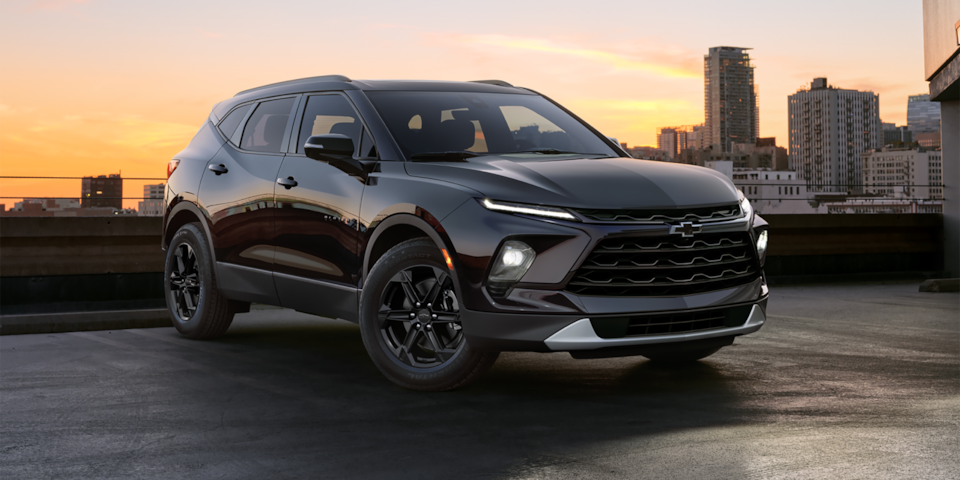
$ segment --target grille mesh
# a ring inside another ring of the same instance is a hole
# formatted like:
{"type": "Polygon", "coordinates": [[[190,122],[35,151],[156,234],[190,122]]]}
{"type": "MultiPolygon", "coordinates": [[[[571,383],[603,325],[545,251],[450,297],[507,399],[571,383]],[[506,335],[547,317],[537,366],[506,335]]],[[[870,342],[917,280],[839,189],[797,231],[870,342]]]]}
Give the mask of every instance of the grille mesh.
{"type": "Polygon", "coordinates": [[[759,278],[760,273],[749,235],[745,232],[704,234],[686,238],[675,235],[667,237],[634,237],[605,239],[598,244],[568,283],[567,290],[575,294],[593,296],[669,296],[688,295],[738,286],[750,283],[759,278]]]}
{"type": "Polygon", "coordinates": [[[620,317],[592,318],[591,323],[597,335],[603,338],[616,338],[658,335],[692,332],[740,326],[744,324],[750,312],[752,305],[688,312],[678,312],[620,317]]]}
{"type": "Polygon", "coordinates": [[[622,209],[618,210],[606,209],[573,209],[578,213],[591,220],[604,223],[619,222],[655,223],[689,221],[706,221],[730,219],[739,217],[742,213],[739,204],[732,204],[727,206],[686,209],[679,211],[675,209],[622,209]]]}

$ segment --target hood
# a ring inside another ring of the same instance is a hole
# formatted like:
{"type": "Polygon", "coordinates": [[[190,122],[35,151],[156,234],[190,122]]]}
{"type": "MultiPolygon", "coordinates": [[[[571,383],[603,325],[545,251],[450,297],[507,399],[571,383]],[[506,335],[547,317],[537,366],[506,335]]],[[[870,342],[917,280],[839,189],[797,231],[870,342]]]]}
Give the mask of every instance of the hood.
{"type": "Polygon", "coordinates": [[[408,175],[453,183],[472,189],[493,200],[576,208],[618,209],[694,207],[738,203],[738,196],[735,185],[723,174],[714,170],[697,166],[624,158],[573,158],[562,156],[532,154],[512,154],[503,156],[486,156],[469,158],[464,162],[405,162],[408,175]]]}

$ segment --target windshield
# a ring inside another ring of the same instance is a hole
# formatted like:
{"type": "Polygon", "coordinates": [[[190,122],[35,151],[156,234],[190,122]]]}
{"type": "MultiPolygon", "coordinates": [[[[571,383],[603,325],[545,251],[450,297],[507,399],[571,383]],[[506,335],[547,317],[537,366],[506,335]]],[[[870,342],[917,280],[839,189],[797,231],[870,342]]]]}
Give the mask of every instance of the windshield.
{"type": "Polygon", "coordinates": [[[561,154],[570,153],[618,156],[605,142],[581,123],[545,98],[535,95],[447,92],[388,92],[366,92],[408,159],[452,152],[471,152],[478,155],[529,152],[544,154],[561,154]]]}

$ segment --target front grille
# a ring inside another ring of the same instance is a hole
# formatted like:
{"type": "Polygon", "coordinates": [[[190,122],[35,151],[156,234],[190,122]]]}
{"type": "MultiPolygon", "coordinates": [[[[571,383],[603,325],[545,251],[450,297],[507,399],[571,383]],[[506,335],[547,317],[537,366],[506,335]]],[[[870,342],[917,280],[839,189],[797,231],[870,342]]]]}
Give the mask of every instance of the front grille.
{"type": "Polygon", "coordinates": [[[750,237],[747,232],[700,234],[686,238],[675,235],[664,237],[635,237],[603,239],[589,255],[568,284],[567,290],[578,295],[597,296],[682,296],[734,287],[750,283],[759,278],[760,272],[750,237]]]}
{"type": "Polygon", "coordinates": [[[591,323],[597,335],[603,338],[616,338],[672,334],[742,326],[746,321],[752,305],[690,312],[682,312],[621,317],[591,318],[591,323]]]}
{"type": "Polygon", "coordinates": [[[702,222],[707,221],[716,221],[737,218],[741,216],[741,210],[739,204],[733,204],[724,206],[687,209],[680,210],[674,209],[573,209],[578,213],[590,220],[606,223],[619,223],[623,222],[638,223],[656,223],[690,221],[702,222]]]}

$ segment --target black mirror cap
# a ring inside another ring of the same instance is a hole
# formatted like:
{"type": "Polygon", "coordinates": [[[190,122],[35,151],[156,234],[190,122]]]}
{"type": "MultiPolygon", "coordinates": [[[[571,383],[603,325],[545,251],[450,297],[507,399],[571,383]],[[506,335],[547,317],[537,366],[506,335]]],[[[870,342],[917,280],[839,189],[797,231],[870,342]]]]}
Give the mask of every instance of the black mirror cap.
{"type": "Polygon", "coordinates": [[[327,160],[333,157],[352,157],[355,147],[352,139],[342,134],[312,135],[304,145],[304,151],[307,157],[317,160],[327,160]]]}

